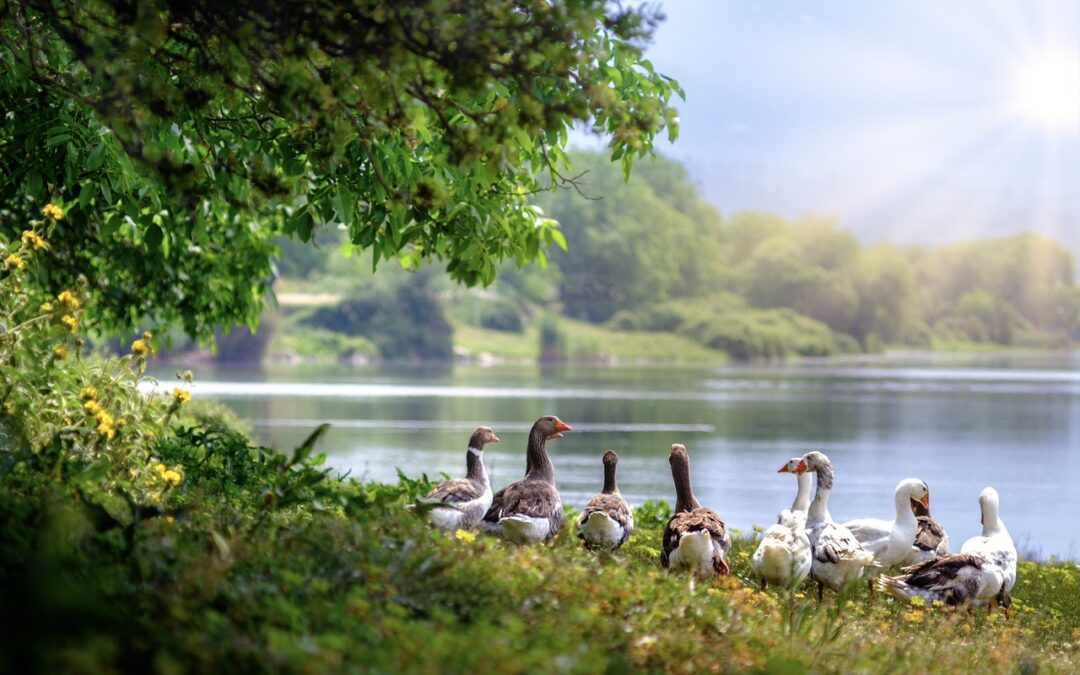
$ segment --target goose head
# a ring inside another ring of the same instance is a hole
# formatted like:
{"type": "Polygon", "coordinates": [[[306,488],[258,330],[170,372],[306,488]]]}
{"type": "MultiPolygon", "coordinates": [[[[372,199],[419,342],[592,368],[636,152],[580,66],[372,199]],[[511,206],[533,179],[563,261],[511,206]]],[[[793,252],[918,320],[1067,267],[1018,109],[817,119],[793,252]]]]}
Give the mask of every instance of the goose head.
{"type": "Polygon", "coordinates": [[[777,473],[782,473],[786,472],[790,473],[801,474],[807,471],[808,467],[806,461],[802,458],[792,458],[778,469],[777,473]]]}
{"type": "Polygon", "coordinates": [[[988,519],[992,523],[996,522],[998,517],[999,503],[999,497],[997,491],[992,487],[986,487],[980,494],[978,499],[981,513],[981,524],[986,525],[988,519]]]}
{"type": "Polygon", "coordinates": [[[470,438],[469,447],[477,450],[482,451],[487,443],[497,443],[501,441],[495,434],[491,428],[482,426],[475,429],[470,438]]]}
{"type": "Polygon", "coordinates": [[[549,439],[554,438],[562,438],[562,432],[568,431],[572,431],[572,427],[553,415],[549,415],[539,418],[535,423],[533,429],[543,434],[544,437],[549,439]]]}
{"type": "Polygon", "coordinates": [[[900,498],[906,496],[909,502],[918,502],[924,509],[929,510],[929,500],[930,494],[928,485],[922,480],[915,478],[907,478],[899,482],[894,493],[900,498]]]}

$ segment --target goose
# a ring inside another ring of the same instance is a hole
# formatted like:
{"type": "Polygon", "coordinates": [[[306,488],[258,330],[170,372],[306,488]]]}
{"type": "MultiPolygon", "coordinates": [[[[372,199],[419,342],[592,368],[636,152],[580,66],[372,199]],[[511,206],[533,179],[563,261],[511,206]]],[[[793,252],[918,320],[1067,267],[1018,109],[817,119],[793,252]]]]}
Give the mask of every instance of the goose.
{"type": "MultiPolygon", "coordinates": [[[[916,501],[928,509],[929,505],[929,489],[925,482],[916,478],[905,478],[897,484],[894,493],[895,519],[890,520],[867,518],[849,521],[844,524],[859,541],[864,549],[874,555],[875,567],[886,568],[894,567],[904,563],[910,554],[918,528],[918,522],[910,505],[911,501],[916,501]]],[[[868,579],[871,591],[875,589],[873,581],[868,579]]]]}
{"type": "Polygon", "coordinates": [[[702,507],[693,494],[691,487],[688,452],[683,444],[672,444],[669,458],[676,494],[675,513],[669,520],[663,533],[661,559],[663,567],[672,569],[689,568],[696,574],[703,576],[727,575],[730,570],[725,557],[731,546],[731,541],[725,525],[712,509],[702,507]]]}
{"type": "Polygon", "coordinates": [[[916,596],[928,603],[940,601],[949,606],[967,606],[987,604],[990,610],[999,603],[1007,610],[1012,601],[1004,586],[1005,574],[998,565],[989,563],[981,556],[961,553],[938,556],[903,568],[901,576],[881,576],[877,582],[880,589],[897,599],[906,602],[916,596]]]}
{"type": "Polygon", "coordinates": [[[818,583],[818,599],[822,600],[824,585],[835,591],[839,591],[849,584],[859,580],[862,576],[866,567],[873,566],[874,556],[865,550],[849,529],[835,522],[828,510],[827,505],[834,479],[833,467],[827,456],[816,450],[803,455],[803,471],[814,471],[816,475],[816,489],[814,498],[808,509],[806,530],[812,549],[811,577],[818,583]]]}
{"type": "Polygon", "coordinates": [[[793,511],[800,511],[806,514],[808,510],[810,502],[810,493],[812,478],[808,472],[807,474],[805,462],[802,458],[793,458],[778,469],[778,473],[782,473],[786,472],[795,474],[797,481],[797,493],[790,510],[793,511]]]}
{"type": "Polygon", "coordinates": [[[492,503],[480,523],[484,530],[500,535],[517,544],[534,543],[543,541],[555,535],[561,528],[564,516],[560,496],[554,481],[554,471],[546,451],[546,441],[551,438],[562,438],[562,432],[571,431],[571,427],[555,416],[549,415],[538,419],[530,430],[526,454],[527,464],[524,478],[508,485],[493,495],[492,503]]]}
{"type": "Polygon", "coordinates": [[[981,513],[982,533],[965,541],[960,553],[981,556],[988,563],[1001,569],[1003,576],[1002,599],[1007,600],[1016,580],[1017,552],[1013,541],[1005,525],[999,517],[999,495],[993,487],[986,487],[980,494],[978,499],[981,513]]]}
{"type": "Polygon", "coordinates": [[[793,587],[801,584],[809,573],[812,559],[811,549],[805,527],[811,479],[801,458],[792,458],[778,469],[778,473],[794,473],[797,479],[797,493],[791,509],[781,510],[776,524],[771,526],[763,533],[761,541],[751,559],[752,568],[761,580],[761,589],[765,591],[768,581],[780,586],[793,587]]]}
{"type": "Polygon", "coordinates": [[[612,449],[604,453],[602,460],[604,468],[604,482],[602,492],[589,499],[577,521],[578,536],[584,541],[586,547],[613,550],[618,548],[624,544],[634,529],[634,521],[633,514],[627,502],[621,495],[616,482],[616,471],[618,456],[612,449]]]}
{"type": "Polygon", "coordinates": [[[943,527],[932,518],[927,507],[918,501],[912,500],[911,507],[918,522],[918,527],[914,543],[904,565],[913,565],[940,556],[948,554],[949,538],[943,527]]]}
{"type": "Polygon", "coordinates": [[[445,531],[453,531],[459,528],[468,529],[477,524],[492,503],[492,492],[488,476],[483,463],[482,453],[486,443],[498,443],[499,439],[490,428],[481,426],[474,431],[469,440],[466,461],[467,470],[465,477],[448,480],[441,483],[426,496],[428,500],[440,502],[445,506],[437,506],[429,511],[429,519],[438,528],[445,531]]]}
{"type": "Polygon", "coordinates": [[[812,557],[810,542],[805,529],[806,511],[785,509],[779,515],[778,522],[767,529],[751,560],[752,568],[760,579],[761,590],[765,590],[768,583],[788,588],[793,588],[801,584],[810,572],[812,557]]]}

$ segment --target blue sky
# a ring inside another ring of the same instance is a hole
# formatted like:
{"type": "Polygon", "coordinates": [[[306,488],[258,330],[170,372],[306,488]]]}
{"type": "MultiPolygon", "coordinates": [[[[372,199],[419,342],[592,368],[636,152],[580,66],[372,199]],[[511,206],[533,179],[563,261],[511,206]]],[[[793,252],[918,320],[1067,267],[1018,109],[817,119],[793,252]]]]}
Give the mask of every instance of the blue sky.
{"type": "Polygon", "coordinates": [[[667,16],[647,54],[658,70],[679,79],[688,97],[680,106],[681,137],[673,146],[661,145],[660,152],[684,161],[708,198],[726,213],[744,209],[766,210],[794,218],[806,214],[832,216],[867,240],[934,243],[1036,228],[1080,248],[1080,2],[970,0],[886,2],[825,1],[781,2],[669,0],[662,5],[667,16]],[[1031,85],[1042,86],[1032,98],[1031,85]]]}

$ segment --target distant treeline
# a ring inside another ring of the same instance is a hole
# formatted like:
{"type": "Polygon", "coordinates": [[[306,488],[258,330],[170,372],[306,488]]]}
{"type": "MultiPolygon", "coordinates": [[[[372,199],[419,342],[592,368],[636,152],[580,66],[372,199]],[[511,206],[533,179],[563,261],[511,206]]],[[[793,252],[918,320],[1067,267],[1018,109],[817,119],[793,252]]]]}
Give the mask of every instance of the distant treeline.
{"type": "MultiPolygon", "coordinates": [[[[319,249],[289,244],[278,267],[285,277],[351,279],[346,310],[392,303],[403,314],[417,308],[416,316],[401,315],[394,322],[376,321],[367,334],[363,322],[338,320],[325,308],[310,318],[311,325],[334,330],[345,326],[392,350],[436,358],[449,355],[450,340],[431,340],[431,329],[443,336],[450,330],[438,308],[496,331],[520,332],[541,313],[563,315],[618,329],[673,332],[741,358],[817,355],[879,350],[888,344],[927,348],[968,343],[1039,347],[1065,346],[1080,337],[1080,296],[1072,254],[1061,244],[1034,232],[932,248],[883,244],[865,246],[830,219],[810,218],[792,222],[771,214],[747,212],[724,216],[704,200],[681,164],[663,159],[639,164],[627,185],[619,167],[600,154],[576,153],[573,174],[585,172],[579,189],[537,195],[536,204],[561,223],[569,248],[551,251],[547,268],[505,265],[493,287],[479,293],[462,291],[441,281],[429,270],[417,276],[390,272],[385,266],[372,278],[353,260],[346,271],[334,244],[319,249]],[[397,331],[417,330],[417,338],[371,334],[388,326],[397,331]],[[417,291],[430,296],[430,302],[416,298],[417,291]]],[[[332,232],[323,235],[329,245],[336,240],[332,232]]],[[[367,314],[349,311],[351,319],[367,314]]]]}

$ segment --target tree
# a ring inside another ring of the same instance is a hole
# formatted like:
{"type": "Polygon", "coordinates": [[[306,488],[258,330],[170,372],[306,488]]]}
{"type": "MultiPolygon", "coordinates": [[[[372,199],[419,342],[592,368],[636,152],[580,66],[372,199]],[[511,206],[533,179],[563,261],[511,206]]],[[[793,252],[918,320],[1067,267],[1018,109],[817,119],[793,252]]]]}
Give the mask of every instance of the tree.
{"type": "Polygon", "coordinates": [[[501,260],[545,262],[545,247],[567,245],[557,226],[528,205],[528,195],[572,183],[563,149],[571,126],[582,122],[610,138],[611,155],[628,175],[632,159],[649,153],[657,133],[677,134],[676,114],[669,101],[681,89],[642,57],[642,48],[662,15],[650,8],[626,9],[603,0],[359,0],[295,3],[282,0],[239,0],[224,7],[208,1],[28,0],[0,5],[0,153],[0,230],[12,236],[36,218],[46,201],[63,206],[64,218],[48,228],[50,272],[35,281],[56,292],[85,275],[94,294],[89,313],[103,327],[122,331],[146,319],[156,324],[181,321],[188,334],[207,338],[216,324],[256,320],[272,273],[273,237],[282,233],[307,241],[318,224],[345,225],[352,245],[373,250],[375,262],[396,257],[406,267],[428,260],[444,261],[451,277],[467,284],[491,283],[501,260]]]}

